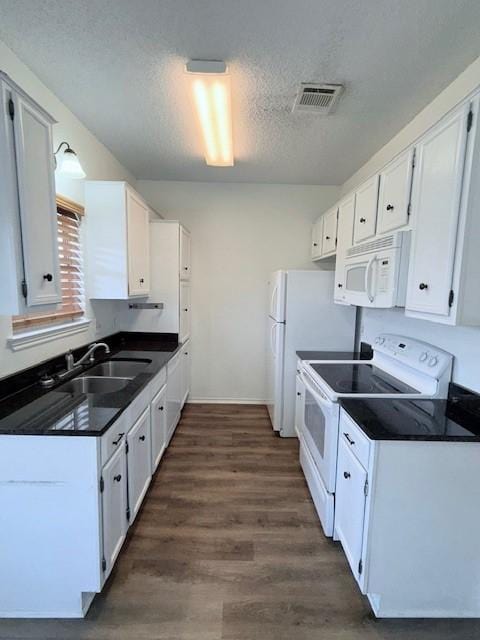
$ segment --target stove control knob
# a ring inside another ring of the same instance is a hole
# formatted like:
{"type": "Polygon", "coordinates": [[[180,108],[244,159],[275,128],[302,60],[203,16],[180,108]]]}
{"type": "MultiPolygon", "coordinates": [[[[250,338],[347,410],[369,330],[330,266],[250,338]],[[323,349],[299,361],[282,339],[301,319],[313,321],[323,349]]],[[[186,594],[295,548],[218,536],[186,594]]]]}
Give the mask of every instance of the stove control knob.
{"type": "Polygon", "coordinates": [[[438,358],[436,356],[432,356],[429,361],[428,363],[429,367],[433,367],[436,366],[438,362],[438,358]]]}
{"type": "Polygon", "coordinates": [[[421,354],[419,358],[420,362],[424,362],[426,361],[428,357],[428,353],[426,352],[421,353],[421,354]]]}

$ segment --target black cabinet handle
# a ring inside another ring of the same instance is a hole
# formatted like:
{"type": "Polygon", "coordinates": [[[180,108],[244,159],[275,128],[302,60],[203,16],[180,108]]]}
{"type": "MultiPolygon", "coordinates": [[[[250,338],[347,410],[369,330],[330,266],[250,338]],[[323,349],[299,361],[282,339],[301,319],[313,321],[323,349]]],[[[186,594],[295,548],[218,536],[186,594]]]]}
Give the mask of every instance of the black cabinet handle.
{"type": "Polygon", "coordinates": [[[366,222],[366,218],[362,217],[361,217],[359,221],[360,223],[364,223],[366,222]]]}
{"type": "Polygon", "coordinates": [[[118,439],[113,441],[112,440],[112,444],[116,446],[121,440],[124,435],[124,433],[119,433],[118,435],[118,439]]]}
{"type": "Polygon", "coordinates": [[[120,482],[122,477],[121,474],[119,474],[113,477],[113,481],[120,482]]]}
{"type": "Polygon", "coordinates": [[[337,284],[338,288],[343,288],[343,284],[341,283],[339,283],[337,284]]]}
{"type": "Polygon", "coordinates": [[[188,312],[188,308],[184,308],[184,310],[183,308],[184,312],[188,312]]]}
{"type": "Polygon", "coordinates": [[[314,242],[313,245],[315,247],[319,246],[318,245],[318,244],[314,242]]]}
{"type": "Polygon", "coordinates": [[[325,238],[326,240],[330,240],[330,236],[325,236],[325,238]]]}
{"type": "Polygon", "coordinates": [[[349,479],[351,476],[352,475],[348,472],[344,472],[343,475],[345,479],[349,479]]]}
{"type": "Polygon", "coordinates": [[[49,282],[51,282],[53,279],[53,275],[49,273],[43,275],[43,279],[49,282]]]}
{"type": "Polygon", "coordinates": [[[297,392],[297,396],[301,396],[301,392],[297,392]]]}
{"type": "Polygon", "coordinates": [[[420,283],[419,285],[419,289],[421,290],[425,290],[428,289],[428,284],[424,283],[420,283]]]}
{"type": "Polygon", "coordinates": [[[389,203],[386,207],[387,212],[388,211],[392,211],[394,208],[394,206],[390,204],[389,203]]]}
{"type": "Polygon", "coordinates": [[[187,356],[189,355],[188,352],[184,352],[184,355],[187,356]]]}
{"type": "Polygon", "coordinates": [[[144,282],[144,278],[140,278],[139,282],[141,283],[139,284],[143,284],[144,282]]]}
{"type": "Polygon", "coordinates": [[[141,441],[145,441],[145,435],[141,435],[143,436],[139,436],[139,440],[141,441]]]}
{"type": "Polygon", "coordinates": [[[354,445],[355,443],[356,442],[352,440],[348,433],[344,433],[345,438],[346,438],[350,445],[354,445]]]}
{"type": "Polygon", "coordinates": [[[160,411],[163,411],[164,409],[163,405],[162,407],[161,405],[159,408],[160,411]]]}

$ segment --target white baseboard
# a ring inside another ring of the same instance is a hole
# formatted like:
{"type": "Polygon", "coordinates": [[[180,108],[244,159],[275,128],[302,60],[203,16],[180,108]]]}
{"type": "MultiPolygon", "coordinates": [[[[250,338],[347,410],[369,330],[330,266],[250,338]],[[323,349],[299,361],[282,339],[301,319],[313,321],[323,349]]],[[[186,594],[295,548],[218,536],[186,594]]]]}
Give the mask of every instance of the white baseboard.
{"type": "Polygon", "coordinates": [[[267,400],[262,399],[240,398],[194,398],[189,397],[187,400],[187,403],[198,404],[236,404],[265,405],[267,400]]]}

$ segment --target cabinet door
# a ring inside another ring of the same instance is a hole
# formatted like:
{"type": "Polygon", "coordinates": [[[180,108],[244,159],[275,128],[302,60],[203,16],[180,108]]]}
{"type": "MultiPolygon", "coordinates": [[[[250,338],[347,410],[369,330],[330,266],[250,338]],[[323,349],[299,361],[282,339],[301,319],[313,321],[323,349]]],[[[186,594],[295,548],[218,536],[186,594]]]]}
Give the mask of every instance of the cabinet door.
{"type": "Polygon", "coordinates": [[[378,192],[379,176],[375,175],[364,183],[356,192],[355,205],[354,242],[357,243],[374,236],[376,231],[377,208],[378,200],[378,192]]]}
{"type": "Polygon", "coordinates": [[[183,343],[190,337],[190,318],[191,314],[190,303],[190,283],[186,282],[180,282],[180,288],[179,331],[179,341],[183,343]]]}
{"type": "Polygon", "coordinates": [[[128,275],[128,283],[129,295],[148,295],[149,291],[149,211],[145,204],[131,191],[127,189],[126,197],[127,217],[128,275]]]}
{"type": "Polygon", "coordinates": [[[125,447],[122,445],[109,460],[102,470],[103,485],[102,502],[103,542],[103,554],[105,562],[104,579],[108,576],[125,539],[127,528],[127,477],[125,447]]]}
{"type": "Polygon", "coordinates": [[[167,444],[170,440],[178,422],[181,406],[181,372],[180,363],[181,351],[168,363],[167,368],[168,375],[167,378],[167,444]]]}
{"type": "Polygon", "coordinates": [[[305,402],[304,404],[305,387],[299,374],[297,374],[296,379],[296,392],[295,415],[295,427],[297,434],[301,432],[303,424],[304,410],[305,402]]]}
{"type": "Polygon", "coordinates": [[[322,249],[323,223],[323,216],[321,216],[314,224],[312,228],[312,244],[311,257],[313,261],[321,257],[322,249]]]}
{"type": "Polygon", "coordinates": [[[180,278],[183,280],[189,280],[191,276],[191,238],[190,233],[186,231],[183,227],[180,227],[180,278]]]}
{"type": "Polygon", "coordinates": [[[14,107],[14,134],[23,253],[27,291],[26,302],[28,308],[61,303],[61,288],[58,249],[58,239],[54,176],[54,160],[52,144],[51,120],[33,104],[17,94],[12,92],[14,107]]]}
{"type": "Polygon", "coordinates": [[[334,299],[336,302],[345,303],[345,260],[348,249],[352,246],[353,242],[354,217],[355,213],[355,194],[352,194],[339,203],[338,214],[337,245],[335,271],[335,282],[334,299]]]}
{"type": "Polygon", "coordinates": [[[322,256],[331,255],[335,253],[337,241],[337,214],[338,210],[335,206],[335,208],[327,212],[323,217],[322,253],[322,256]]]}
{"type": "Polygon", "coordinates": [[[380,180],[377,233],[385,233],[406,225],[409,218],[409,208],[412,182],[414,149],[412,148],[391,162],[381,173],[380,180]]]}
{"type": "Polygon", "coordinates": [[[128,501],[130,513],[130,525],[134,521],[150,482],[151,476],[151,445],[150,422],[150,408],[148,407],[142,414],[127,435],[128,451],[128,501]]]}
{"type": "Polygon", "coordinates": [[[465,105],[452,113],[431,130],[418,144],[415,173],[412,192],[412,213],[414,217],[414,224],[407,290],[406,309],[445,316],[449,315],[449,296],[452,283],[457,229],[463,173],[469,106],[465,105]]]}
{"type": "Polygon", "coordinates": [[[191,364],[190,343],[189,339],[182,347],[181,356],[181,408],[185,403],[185,402],[190,390],[190,372],[191,364]]]}
{"type": "Polygon", "coordinates": [[[353,573],[358,581],[360,576],[359,565],[361,559],[363,539],[366,498],[365,489],[367,478],[366,471],[348,447],[344,439],[340,438],[338,451],[335,505],[335,536],[341,542],[353,573]]]}
{"type": "Polygon", "coordinates": [[[151,405],[151,449],[152,473],[155,471],[160,461],[166,446],[166,418],[167,414],[166,397],[166,385],[165,384],[153,399],[151,405]]]}

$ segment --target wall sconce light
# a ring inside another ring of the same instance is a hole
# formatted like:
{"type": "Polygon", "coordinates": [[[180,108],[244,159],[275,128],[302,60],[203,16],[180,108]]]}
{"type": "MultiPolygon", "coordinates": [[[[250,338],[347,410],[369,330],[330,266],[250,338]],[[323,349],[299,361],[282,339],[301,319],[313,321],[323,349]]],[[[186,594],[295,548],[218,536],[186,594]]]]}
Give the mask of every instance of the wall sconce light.
{"type": "Polygon", "coordinates": [[[77,155],[67,142],[63,141],[60,144],[54,154],[55,162],[55,168],[57,168],[61,174],[74,179],[84,179],[86,175],[80,163],[77,155]],[[57,163],[57,155],[65,144],[66,147],[60,159],[57,163]]]}

